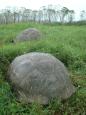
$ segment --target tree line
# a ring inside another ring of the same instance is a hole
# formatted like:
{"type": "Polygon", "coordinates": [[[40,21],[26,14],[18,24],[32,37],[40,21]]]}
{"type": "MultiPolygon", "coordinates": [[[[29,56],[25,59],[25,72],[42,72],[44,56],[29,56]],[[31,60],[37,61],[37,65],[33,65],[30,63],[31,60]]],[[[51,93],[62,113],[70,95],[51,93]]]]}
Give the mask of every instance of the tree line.
{"type": "MultiPolygon", "coordinates": [[[[41,7],[39,10],[34,10],[28,9],[23,7],[19,9],[15,8],[7,8],[0,11],[0,24],[16,23],[21,22],[26,22],[30,21],[39,22],[39,23],[41,22],[50,23],[54,22],[67,23],[72,23],[74,21],[75,15],[75,11],[73,10],[71,10],[66,7],[61,7],[50,5],[46,6],[41,7]]],[[[81,16],[81,20],[85,20],[86,18],[86,13],[83,9],[83,11],[81,11],[80,18],[81,16]]]]}

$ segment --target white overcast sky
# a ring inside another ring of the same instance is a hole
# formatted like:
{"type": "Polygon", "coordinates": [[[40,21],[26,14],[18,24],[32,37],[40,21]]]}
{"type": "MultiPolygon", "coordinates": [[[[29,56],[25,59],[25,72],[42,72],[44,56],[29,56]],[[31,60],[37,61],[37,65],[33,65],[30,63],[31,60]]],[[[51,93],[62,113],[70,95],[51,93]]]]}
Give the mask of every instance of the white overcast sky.
{"type": "Polygon", "coordinates": [[[45,6],[49,4],[56,5],[60,4],[62,6],[69,7],[67,8],[75,10],[76,13],[78,13],[82,10],[86,10],[86,0],[0,0],[0,9],[3,9],[7,7],[19,7],[17,8],[21,7],[25,7],[31,9],[38,9],[42,6],[45,6]]]}

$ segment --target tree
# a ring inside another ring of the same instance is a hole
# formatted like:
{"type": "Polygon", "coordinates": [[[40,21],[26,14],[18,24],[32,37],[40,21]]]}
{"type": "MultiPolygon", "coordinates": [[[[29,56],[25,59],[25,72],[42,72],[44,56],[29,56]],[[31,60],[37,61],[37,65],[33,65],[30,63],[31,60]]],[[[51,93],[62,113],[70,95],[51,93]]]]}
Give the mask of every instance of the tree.
{"type": "Polygon", "coordinates": [[[52,19],[54,22],[55,10],[54,9],[47,9],[48,20],[51,24],[52,19]]]}
{"type": "Polygon", "coordinates": [[[73,22],[74,17],[75,13],[74,10],[69,10],[68,15],[68,22],[71,23],[73,22]]]}
{"type": "Polygon", "coordinates": [[[83,9],[80,13],[80,18],[82,21],[86,20],[86,11],[84,10],[83,9]]]}
{"type": "Polygon", "coordinates": [[[42,21],[43,17],[43,12],[44,11],[40,10],[38,12],[38,19],[39,23],[42,21]]]}
{"type": "Polygon", "coordinates": [[[65,7],[64,7],[59,11],[60,21],[62,23],[66,22],[65,21],[65,18],[68,14],[69,13],[69,9],[65,7]]]}
{"type": "Polygon", "coordinates": [[[43,21],[45,21],[43,22],[47,21],[47,7],[45,6],[43,6],[39,9],[41,9],[43,13],[42,20],[43,21]]]}
{"type": "Polygon", "coordinates": [[[37,17],[38,10],[37,12],[37,10],[33,10],[32,12],[32,16],[34,23],[36,21],[37,17]]]}
{"type": "Polygon", "coordinates": [[[4,18],[4,16],[2,12],[0,12],[0,24],[6,23],[3,21],[5,21],[4,18]]]}
{"type": "MultiPolygon", "coordinates": [[[[42,22],[50,22],[48,23],[55,22],[60,22],[62,23],[69,22],[71,23],[73,21],[74,17],[74,10],[70,10],[66,7],[61,7],[59,4],[58,6],[48,5],[49,6],[44,6],[39,9],[40,10],[35,10],[27,9],[23,7],[22,7],[19,9],[15,7],[11,8],[7,8],[1,11],[0,14],[0,23],[7,23],[5,24],[10,23],[23,22],[32,21],[37,22],[35,21],[42,22]]],[[[86,19],[86,13],[84,10],[83,12],[82,10],[81,15],[82,20],[86,19]]]]}
{"type": "Polygon", "coordinates": [[[30,20],[30,9],[25,9],[23,12],[23,20],[26,22],[30,20]]]}

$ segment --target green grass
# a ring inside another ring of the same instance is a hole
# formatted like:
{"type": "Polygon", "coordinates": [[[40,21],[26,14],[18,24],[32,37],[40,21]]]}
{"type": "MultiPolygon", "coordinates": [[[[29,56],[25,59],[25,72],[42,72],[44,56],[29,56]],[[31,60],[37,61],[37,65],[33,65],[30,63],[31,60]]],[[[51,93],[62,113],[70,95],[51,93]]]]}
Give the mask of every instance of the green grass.
{"type": "Polygon", "coordinates": [[[0,115],[85,115],[86,113],[86,65],[86,25],[81,26],[77,25],[51,25],[46,25],[34,23],[22,23],[18,24],[0,25],[0,115]],[[15,95],[12,91],[10,86],[6,79],[8,77],[7,74],[8,69],[9,65],[16,56],[26,53],[31,52],[36,52],[34,51],[41,52],[46,52],[50,53],[61,60],[66,66],[70,72],[70,76],[73,82],[77,89],[76,93],[69,99],[65,101],[60,102],[56,99],[51,101],[49,105],[45,107],[37,104],[28,104],[26,105],[17,101],[15,95]],[[16,35],[20,32],[26,28],[30,28],[28,27],[33,27],[38,28],[43,34],[43,38],[39,41],[32,41],[23,43],[19,43],[15,44],[11,43],[11,40],[15,39],[16,35]]]}

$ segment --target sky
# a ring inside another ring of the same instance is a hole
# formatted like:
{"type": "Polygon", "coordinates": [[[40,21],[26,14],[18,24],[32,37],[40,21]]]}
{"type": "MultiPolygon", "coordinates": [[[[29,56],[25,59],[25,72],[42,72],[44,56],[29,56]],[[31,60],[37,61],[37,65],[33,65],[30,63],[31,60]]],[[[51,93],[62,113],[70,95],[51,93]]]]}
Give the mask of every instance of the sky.
{"type": "Polygon", "coordinates": [[[64,6],[72,10],[75,10],[76,14],[79,15],[79,12],[82,10],[86,10],[86,0],[0,0],[0,9],[5,9],[7,7],[19,7],[17,8],[22,7],[24,7],[30,9],[38,9],[42,6],[45,6],[49,4],[55,5],[59,5],[58,4],[62,6],[64,6]]]}

